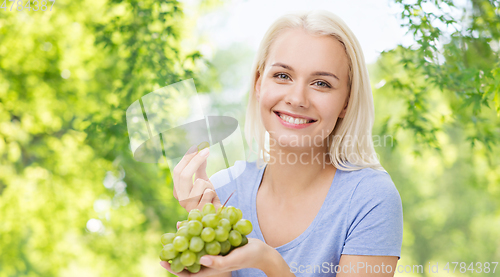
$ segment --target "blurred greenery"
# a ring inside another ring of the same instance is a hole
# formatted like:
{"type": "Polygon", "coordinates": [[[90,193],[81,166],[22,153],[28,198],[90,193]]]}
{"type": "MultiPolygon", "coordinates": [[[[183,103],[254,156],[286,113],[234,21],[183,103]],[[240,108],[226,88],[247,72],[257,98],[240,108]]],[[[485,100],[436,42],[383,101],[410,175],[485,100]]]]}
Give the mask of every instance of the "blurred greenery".
{"type": "MultiPolygon", "coordinates": [[[[184,15],[183,4],[177,1],[57,1],[52,12],[16,11],[0,10],[0,216],[0,276],[149,276],[168,273],[158,265],[158,245],[161,234],[175,228],[175,222],[184,215],[183,209],[173,201],[170,176],[165,166],[137,163],[131,155],[124,113],[131,103],[154,89],[198,75],[200,63],[210,70],[211,64],[195,49],[190,50],[185,45],[191,34],[192,23],[184,15]]],[[[195,77],[196,86],[202,91],[208,91],[211,82],[197,82],[195,77]]],[[[217,1],[205,2],[198,12],[211,9],[217,1]]]]}
{"type": "MultiPolygon", "coordinates": [[[[202,42],[193,32],[198,16],[224,5],[221,0],[202,1],[194,8],[177,1],[76,1],[58,0],[52,12],[0,11],[0,276],[168,276],[158,263],[159,239],[162,233],[173,230],[175,222],[187,214],[173,199],[169,169],[164,165],[138,163],[132,158],[124,113],[131,103],[153,90],[185,79],[194,78],[198,92],[242,90],[248,94],[249,70],[254,54],[249,48],[238,44],[218,51],[210,58],[204,57],[196,47],[202,42]]],[[[405,25],[416,40],[414,45],[383,52],[376,63],[369,66],[375,102],[376,120],[374,131],[376,149],[383,165],[390,174],[402,197],[404,213],[404,236],[401,265],[440,263],[440,270],[448,262],[500,262],[500,150],[500,73],[499,69],[500,1],[470,0],[465,10],[448,1],[395,1],[405,25]]],[[[236,117],[243,126],[246,103],[226,101],[214,104],[214,108],[236,117]]],[[[448,276],[476,276],[468,272],[448,276]]]]}
{"type": "Polygon", "coordinates": [[[468,0],[465,7],[458,7],[451,1],[413,1],[410,5],[405,1],[395,0],[400,8],[404,24],[415,39],[415,44],[408,47],[400,45],[392,50],[382,53],[377,62],[369,67],[374,90],[376,121],[373,133],[377,136],[388,137],[391,143],[381,144],[376,148],[382,164],[390,174],[402,197],[404,216],[404,233],[401,265],[423,265],[425,274],[395,274],[401,276],[497,276],[499,268],[493,274],[493,263],[489,274],[478,272],[480,263],[500,261],[500,142],[500,50],[500,1],[468,0]],[[439,263],[439,274],[429,274],[428,265],[439,263]],[[465,262],[465,268],[457,267],[453,275],[454,262],[465,262]],[[443,270],[447,262],[450,274],[443,270]]]}

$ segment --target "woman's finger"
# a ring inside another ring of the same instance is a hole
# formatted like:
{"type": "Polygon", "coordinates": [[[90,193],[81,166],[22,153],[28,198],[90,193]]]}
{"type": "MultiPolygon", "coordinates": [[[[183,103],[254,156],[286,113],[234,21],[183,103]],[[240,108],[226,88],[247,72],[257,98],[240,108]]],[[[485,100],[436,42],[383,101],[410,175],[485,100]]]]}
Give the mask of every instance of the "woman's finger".
{"type": "Polygon", "coordinates": [[[209,181],[201,179],[197,179],[193,185],[193,187],[188,198],[178,202],[188,211],[189,211],[195,208],[199,209],[203,209],[203,204],[211,203],[206,201],[211,201],[216,209],[216,210],[223,205],[221,203],[216,193],[215,192],[215,197],[211,198],[213,194],[207,195],[205,196],[206,200],[202,202],[202,198],[204,194],[207,189],[215,191],[213,184],[209,181]]]}
{"type": "Polygon", "coordinates": [[[176,200],[179,200],[177,195],[175,187],[175,182],[174,184],[173,191],[173,195],[176,200]]]}
{"type": "MultiPolygon", "coordinates": [[[[215,190],[215,188],[211,182],[210,180],[206,181],[205,182],[206,187],[205,186],[203,192],[205,192],[206,188],[208,188],[212,189],[214,192],[215,196],[211,199],[211,203],[213,203],[217,211],[222,205],[222,204],[215,190]]],[[[204,203],[200,203],[203,204],[204,206],[204,203]]],[[[203,207],[202,205],[201,207],[203,207]]]]}
{"type": "Polygon", "coordinates": [[[181,173],[185,167],[189,162],[196,154],[197,147],[194,145],[192,146],[191,146],[183,157],[180,161],[175,167],[172,172],[173,173],[173,177],[174,189],[173,188],[174,197],[178,200],[179,200],[178,195],[177,193],[180,176],[181,173]]]}
{"type": "Polygon", "coordinates": [[[203,179],[208,181],[209,179],[209,178],[206,172],[207,162],[208,159],[205,159],[202,163],[198,168],[195,173],[195,179],[203,179]]]}
{"type": "Polygon", "coordinates": [[[188,198],[190,191],[191,193],[193,182],[193,176],[200,166],[206,159],[209,153],[209,148],[205,148],[193,157],[189,162],[182,170],[179,175],[178,184],[175,184],[177,191],[177,196],[180,201],[188,198]]]}
{"type": "Polygon", "coordinates": [[[221,206],[222,208],[222,204],[217,194],[218,193],[215,193],[215,197],[212,201],[213,204],[217,211],[221,206]]]}
{"type": "Polygon", "coordinates": [[[212,184],[208,181],[201,179],[196,179],[196,180],[190,193],[189,198],[193,198],[197,197],[197,200],[195,204],[197,206],[201,199],[204,192],[207,188],[213,189],[213,188],[212,184]]]}
{"type": "Polygon", "coordinates": [[[206,188],[204,192],[200,202],[198,206],[198,209],[202,210],[204,205],[208,203],[212,203],[213,199],[215,199],[217,196],[216,192],[212,189],[210,188],[206,188]]]}
{"type": "Polygon", "coordinates": [[[198,272],[194,274],[191,274],[191,276],[202,277],[211,276],[216,275],[222,273],[221,271],[212,268],[206,267],[202,267],[202,269],[198,272]]]}
{"type": "Polygon", "coordinates": [[[264,244],[267,248],[268,247],[265,243],[257,239],[253,238],[248,238],[248,242],[245,246],[237,248],[231,251],[228,255],[224,256],[216,255],[205,255],[200,259],[200,263],[206,267],[213,269],[217,272],[224,272],[237,270],[243,268],[251,267],[256,264],[254,259],[263,251],[264,244]]]}
{"type": "MultiPolygon", "coordinates": [[[[210,188],[214,193],[214,197],[210,200],[213,204],[217,211],[222,205],[221,202],[215,190],[215,188],[211,182],[210,181],[206,181],[206,187],[204,190],[205,193],[206,189],[206,188],[210,188]]],[[[206,201],[208,201],[209,196],[207,194],[207,199],[206,201]]],[[[204,203],[199,203],[204,205],[205,203],[205,200],[204,203]]],[[[203,207],[202,205],[201,207],[203,207]]]]}
{"type": "Polygon", "coordinates": [[[180,205],[185,208],[188,212],[195,208],[199,205],[200,202],[205,189],[210,188],[212,187],[210,183],[202,179],[197,179],[194,183],[192,187],[192,189],[188,197],[188,198],[179,201],[180,205]]]}

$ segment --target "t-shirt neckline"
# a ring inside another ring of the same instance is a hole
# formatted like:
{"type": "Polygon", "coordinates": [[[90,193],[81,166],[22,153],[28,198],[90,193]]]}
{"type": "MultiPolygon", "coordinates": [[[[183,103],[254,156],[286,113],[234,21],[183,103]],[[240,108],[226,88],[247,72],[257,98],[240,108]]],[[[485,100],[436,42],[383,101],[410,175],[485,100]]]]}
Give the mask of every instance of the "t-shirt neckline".
{"type": "MultiPolygon", "coordinates": [[[[312,231],[319,223],[325,211],[327,204],[326,204],[332,193],[340,177],[338,175],[343,171],[337,168],[333,179],[330,187],[327,193],[327,195],[319,211],[315,217],[313,221],[304,232],[297,237],[291,241],[283,245],[276,247],[275,249],[280,252],[284,252],[289,250],[295,247],[299,244],[306,238],[307,238],[312,231]]],[[[256,183],[253,187],[252,195],[251,200],[252,221],[255,223],[254,230],[259,239],[265,242],[258,220],[256,208],[256,197],[258,189],[261,184],[264,172],[267,166],[267,163],[263,168],[258,171],[256,180],[255,181],[256,183]]]]}

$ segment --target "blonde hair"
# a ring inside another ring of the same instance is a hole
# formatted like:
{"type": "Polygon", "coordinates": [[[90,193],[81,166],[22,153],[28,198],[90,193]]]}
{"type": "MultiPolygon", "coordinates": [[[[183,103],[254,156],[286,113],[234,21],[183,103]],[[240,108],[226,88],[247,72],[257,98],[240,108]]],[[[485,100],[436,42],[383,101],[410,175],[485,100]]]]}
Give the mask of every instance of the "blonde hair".
{"type": "Polygon", "coordinates": [[[374,121],[374,105],[368,73],[361,47],[358,41],[352,32],[341,18],[330,12],[322,10],[293,13],[284,15],[277,19],[266,32],[257,52],[252,69],[248,104],[246,113],[245,130],[245,137],[251,151],[257,154],[257,168],[262,168],[264,164],[259,158],[262,154],[263,161],[267,164],[266,155],[270,155],[265,146],[265,136],[266,132],[260,114],[260,109],[256,98],[255,89],[257,78],[263,74],[267,58],[272,44],[280,34],[289,29],[302,29],[312,35],[323,35],[330,36],[338,40],[344,47],[349,62],[348,97],[349,101],[347,110],[344,118],[339,118],[334,129],[329,135],[328,141],[332,142],[328,146],[328,150],[332,164],[337,168],[348,171],[358,170],[369,167],[378,170],[385,171],[378,160],[371,135],[374,121]],[[255,138],[259,149],[256,153],[252,148],[252,142],[255,138]],[[354,138],[351,144],[347,138],[354,138]],[[363,138],[360,142],[358,138],[363,138]]]}

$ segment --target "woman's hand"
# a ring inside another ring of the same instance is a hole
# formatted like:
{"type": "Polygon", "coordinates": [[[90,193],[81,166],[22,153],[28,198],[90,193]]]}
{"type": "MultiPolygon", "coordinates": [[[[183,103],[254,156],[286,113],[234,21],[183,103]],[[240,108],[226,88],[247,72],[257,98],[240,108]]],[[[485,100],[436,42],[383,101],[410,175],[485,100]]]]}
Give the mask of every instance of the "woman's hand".
{"type": "Polygon", "coordinates": [[[209,154],[209,149],[208,147],[197,153],[197,146],[192,146],[173,170],[173,179],[174,185],[173,194],[183,208],[185,208],[188,212],[196,208],[201,210],[206,203],[213,203],[216,209],[222,206],[220,201],[216,193],[213,185],[210,181],[206,173],[207,158],[209,154]],[[195,181],[193,184],[193,175],[195,175],[195,181]]]}
{"type": "Polygon", "coordinates": [[[241,247],[232,250],[228,255],[224,256],[205,255],[200,259],[200,263],[205,266],[197,273],[190,273],[189,271],[185,270],[179,273],[172,271],[168,262],[164,261],[160,262],[161,266],[173,274],[181,277],[188,276],[195,276],[199,277],[210,276],[245,268],[257,268],[263,270],[268,266],[267,263],[272,260],[271,256],[275,249],[258,239],[252,238],[248,238],[248,243],[241,247]]]}

